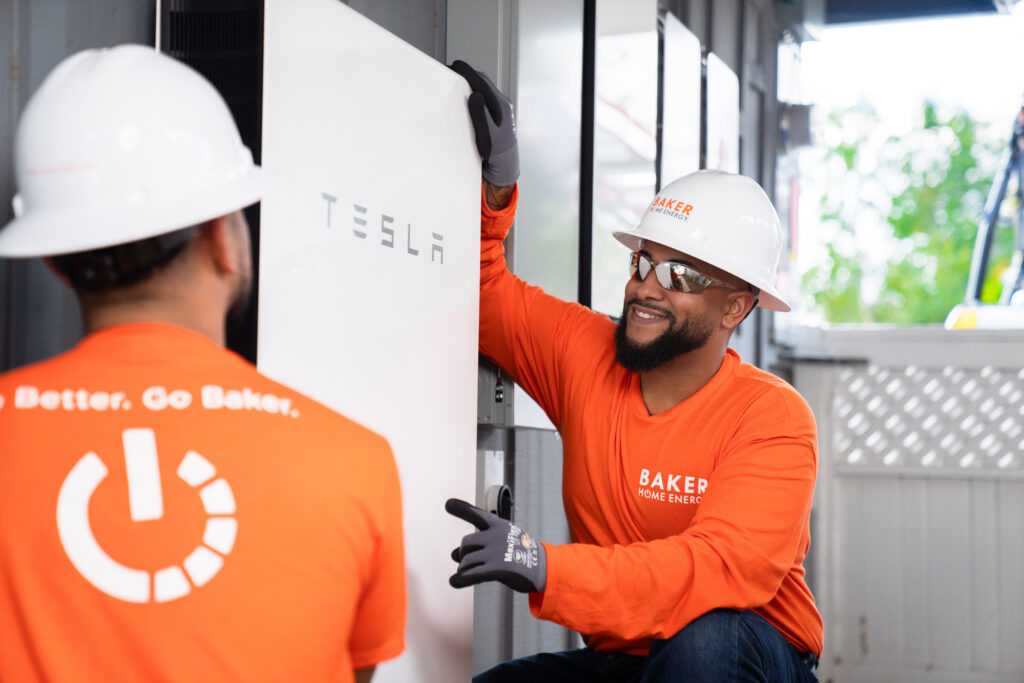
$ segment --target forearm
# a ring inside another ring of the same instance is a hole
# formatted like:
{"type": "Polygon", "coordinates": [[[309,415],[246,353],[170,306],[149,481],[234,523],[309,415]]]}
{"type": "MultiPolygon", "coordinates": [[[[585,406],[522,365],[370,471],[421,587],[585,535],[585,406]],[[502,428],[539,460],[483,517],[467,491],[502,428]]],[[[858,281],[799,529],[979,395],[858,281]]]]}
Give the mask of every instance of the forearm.
{"type": "Polygon", "coordinates": [[[479,326],[479,351],[494,361],[541,405],[555,424],[559,423],[556,415],[560,381],[559,372],[565,370],[565,364],[559,361],[559,352],[565,336],[572,318],[591,313],[547,295],[539,288],[528,284],[509,272],[505,257],[504,240],[513,221],[518,197],[515,187],[502,189],[507,196],[505,207],[496,210],[489,207],[486,182],[482,190],[481,209],[481,252],[479,326]]]}
{"type": "Polygon", "coordinates": [[[499,211],[507,207],[516,186],[514,185],[503,187],[496,186],[484,180],[483,183],[486,202],[489,208],[495,211],[499,211]]]}
{"type": "Polygon", "coordinates": [[[504,241],[514,220],[518,197],[516,186],[500,188],[484,181],[482,185],[481,202],[480,314],[480,351],[495,361],[508,373],[515,375],[515,357],[513,341],[517,331],[511,311],[521,308],[528,286],[509,273],[505,256],[504,241]]]}
{"type": "Polygon", "coordinates": [[[506,262],[503,243],[509,232],[514,221],[518,203],[518,194],[516,185],[506,188],[499,188],[483,181],[481,193],[481,243],[480,282],[481,288],[485,289],[499,282],[509,275],[506,262]],[[493,204],[502,204],[494,208],[493,204]]]}
{"type": "Polygon", "coordinates": [[[547,547],[548,566],[547,589],[544,594],[531,595],[530,606],[534,616],[553,621],[573,630],[589,634],[607,634],[624,639],[669,638],[698,616],[717,608],[748,609],[766,604],[778,589],[787,568],[775,564],[747,563],[743,566],[719,555],[712,542],[696,537],[672,538],[609,548],[580,544],[547,547]],[[584,566],[589,567],[585,573],[577,570],[584,566]]]}

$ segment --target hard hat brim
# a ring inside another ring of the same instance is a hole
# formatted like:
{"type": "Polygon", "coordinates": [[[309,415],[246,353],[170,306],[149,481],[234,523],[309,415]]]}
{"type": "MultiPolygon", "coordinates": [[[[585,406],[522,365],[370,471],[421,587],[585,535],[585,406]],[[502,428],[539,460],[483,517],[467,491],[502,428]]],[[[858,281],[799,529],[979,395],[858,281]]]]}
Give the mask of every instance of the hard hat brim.
{"type": "Polygon", "coordinates": [[[191,197],[176,197],[172,200],[127,202],[116,206],[58,206],[35,209],[10,221],[0,229],[0,257],[9,258],[48,257],[112,246],[144,239],[199,224],[258,202],[265,193],[268,185],[268,177],[261,168],[253,166],[223,186],[206,189],[191,197]],[[68,230],[68,225],[74,225],[76,230],[68,230]]]}
{"type": "MultiPolygon", "coordinates": [[[[788,312],[792,310],[790,306],[774,286],[759,285],[758,306],[765,309],[780,312],[788,312]]],[[[612,236],[633,252],[640,251],[645,237],[635,231],[614,231],[612,236]]],[[[700,258],[698,254],[691,255],[700,258]]]]}

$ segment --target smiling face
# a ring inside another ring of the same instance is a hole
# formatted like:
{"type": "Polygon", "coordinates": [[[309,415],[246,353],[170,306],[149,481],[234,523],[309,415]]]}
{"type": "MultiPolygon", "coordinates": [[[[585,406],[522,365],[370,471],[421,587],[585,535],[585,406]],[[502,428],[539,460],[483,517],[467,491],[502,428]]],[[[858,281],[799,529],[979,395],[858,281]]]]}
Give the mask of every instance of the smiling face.
{"type": "Polygon", "coordinates": [[[641,253],[656,263],[672,261],[682,263],[712,278],[723,281],[734,287],[712,286],[698,294],[673,291],[663,288],[652,270],[641,283],[631,278],[626,284],[623,313],[615,335],[617,360],[629,370],[640,372],[652,370],[680,356],[705,346],[718,329],[727,321],[726,334],[740,322],[730,312],[737,297],[749,297],[749,302],[744,301],[744,312],[753,300],[742,281],[704,262],[654,242],[646,242],[641,253]]]}

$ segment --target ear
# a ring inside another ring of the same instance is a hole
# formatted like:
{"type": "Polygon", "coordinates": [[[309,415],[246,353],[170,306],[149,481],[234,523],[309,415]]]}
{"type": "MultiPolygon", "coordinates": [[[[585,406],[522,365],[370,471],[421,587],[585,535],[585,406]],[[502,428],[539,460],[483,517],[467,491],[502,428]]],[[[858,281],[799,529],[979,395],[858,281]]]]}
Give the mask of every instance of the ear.
{"type": "Polygon", "coordinates": [[[740,291],[731,292],[726,300],[725,313],[722,319],[722,326],[731,331],[735,329],[749,314],[755,305],[755,298],[752,292],[744,290],[740,291]]]}
{"type": "Polygon", "coordinates": [[[55,277],[65,286],[73,289],[70,280],[61,270],[56,267],[55,263],[51,257],[44,257],[42,260],[46,266],[55,277]]]}
{"type": "Polygon", "coordinates": [[[228,274],[235,274],[241,271],[242,265],[239,258],[239,251],[234,242],[237,238],[232,229],[230,216],[220,216],[203,224],[200,235],[204,252],[218,271],[228,274]]]}

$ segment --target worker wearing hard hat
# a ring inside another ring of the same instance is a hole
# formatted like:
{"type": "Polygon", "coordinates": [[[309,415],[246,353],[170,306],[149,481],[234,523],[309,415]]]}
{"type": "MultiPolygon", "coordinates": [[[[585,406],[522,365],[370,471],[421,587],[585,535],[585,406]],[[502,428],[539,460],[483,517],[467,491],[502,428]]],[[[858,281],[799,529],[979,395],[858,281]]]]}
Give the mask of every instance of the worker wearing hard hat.
{"type": "Polygon", "coordinates": [[[804,578],[803,562],[809,548],[809,518],[817,466],[816,426],[810,408],[787,382],[745,363],[728,346],[729,338],[755,305],[780,312],[790,309],[775,286],[781,247],[779,218],[763,190],[747,177],[716,171],[699,171],[669,183],[658,193],[634,229],[614,233],[629,250],[623,313],[618,324],[579,305],[559,301],[507,272],[502,245],[516,211],[518,162],[511,104],[488,79],[461,62],[454,64],[473,89],[469,104],[483,163],[480,346],[540,404],[560,432],[563,444],[564,504],[573,543],[559,546],[539,543],[518,526],[461,501],[449,500],[448,511],[478,526],[453,554],[459,566],[450,583],[458,587],[495,579],[529,595],[531,613],[582,633],[587,647],[569,652],[540,654],[508,662],[478,676],[477,681],[810,681],[822,646],[822,622],[804,578]]]}
{"type": "Polygon", "coordinates": [[[51,73],[24,109],[16,136],[17,217],[0,230],[0,257],[42,257],[79,295],[87,336],[76,348],[59,357],[0,376],[0,681],[280,681],[368,680],[376,664],[399,654],[404,646],[405,590],[399,483],[395,463],[386,440],[262,374],[224,347],[226,314],[249,299],[252,267],[248,231],[241,209],[261,199],[265,179],[242,142],[224,101],[209,83],[188,67],[143,46],[123,46],[70,56],[51,73]]]}

